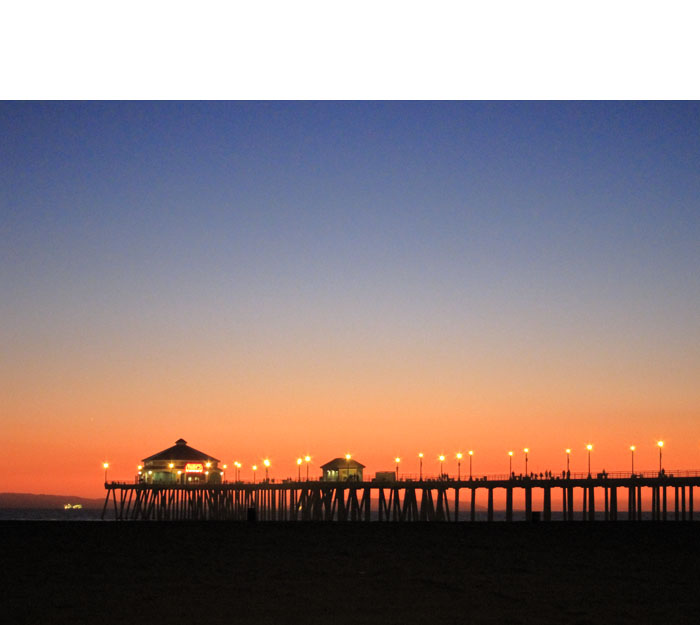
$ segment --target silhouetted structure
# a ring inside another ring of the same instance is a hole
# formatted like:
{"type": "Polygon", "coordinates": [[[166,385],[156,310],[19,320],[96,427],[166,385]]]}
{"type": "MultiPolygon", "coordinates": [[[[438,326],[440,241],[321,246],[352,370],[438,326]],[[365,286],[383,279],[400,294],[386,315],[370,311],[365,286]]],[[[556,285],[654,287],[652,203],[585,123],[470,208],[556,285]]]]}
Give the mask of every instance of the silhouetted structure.
{"type": "Polygon", "coordinates": [[[562,500],[561,519],[566,521],[621,520],[637,521],[643,519],[642,496],[643,490],[651,491],[650,519],[659,521],[671,519],[669,509],[673,506],[673,519],[679,521],[694,520],[694,489],[700,486],[700,473],[687,471],[685,475],[658,474],[648,477],[640,475],[584,477],[532,479],[528,477],[505,479],[397,481],[393,483],[349,481],[293,481],[281,483],[168,484],[162,483],[143,484],[107,483],[103,519],[111,499],[116,519],[167,520],[246,520],[249,509],[255,508],[257,520],[264,521],[477,521],[477,492],[487,496],[486,521],[494,521],[494,491],[505,490],[505,521],[514,521],[513,494],[517,489],[525,495],[524,520],[552,521],[552,493],[559,490],[562,500]],[[533,517],[533,492],[540,488],[543,494],[541,517],[533,517]],[[618,502],[626,490],[627,513],[620,516],[618,502]],[[603,497],[604,506],[600,515],[596,514],[596,492],[603,497]],[[461,495],[467,491],[470,505],[460,507],[461,495]],[[575,507],[575,491],[580,493],[580,507],[575,507]]]}
{"type": "Polygon", "coordinates": [[[363,470],[366,466],[353,459],[340,458],[336,458],[321,466],[323,473],[321,479],[325,481],[363,481],[363,470]]]}
{"type": "Polygon", "coordinates": [[[207,454],[188,446],[186,441],[182,438],[177,440],[174,446],[146,458],[142,461],[143,465],[139,472],[139,481],[148,484],[180,484],[221,483],[223,474],[219,467],[219,460],[207,454]]]}

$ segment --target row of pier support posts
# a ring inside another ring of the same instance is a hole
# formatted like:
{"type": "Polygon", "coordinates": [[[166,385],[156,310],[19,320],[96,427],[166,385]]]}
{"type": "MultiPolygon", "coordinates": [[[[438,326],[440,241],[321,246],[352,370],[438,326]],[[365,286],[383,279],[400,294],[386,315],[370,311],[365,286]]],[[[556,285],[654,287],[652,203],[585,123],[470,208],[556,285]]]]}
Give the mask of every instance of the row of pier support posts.
{"type": "MultiPolygon", "coordinates": [[[[460,492],[458,488],[445,484],[426,486],[394,484],[387,488],[368,485],[337,484],[298,485],[294,486],[259,484],[237,487],[181,488],[108,485],[102,518],[113,507],[115,520],[245,520],[248,508],[255,508],[260,521],[312,520],[321,521],[371,521],[371,495],[376,492],[379,496],[379,520],[396,522],[417,521],[444,521],[461,520],[459,513],[460,492]],[[418,502],[418,489],[422,493],[418,502]],[[454,515],[450,510],[454,502],[454,515]]],[[[651,519],[656,520],[694,520],[694,482],[651,480],[642,485],[635,479],[619,487],[627,488],[627,519],[642,520],[642,488],[651,489],[651,519]]],[[[533,520],[532,491],[535,485],[498,485],[506,491],[506,522],[513,522],[513,500],[515,487],[524,489],[526,520],[533,520]]],[[[599,484],[604,490],[605,520],[618,521],[618,486],[599,484]]],[[[595,486],[591,481],[582,485],[582,519],[590,521],[595,519],[595,486]]],[[[564,520],[574,520],[574,487],[562,484],[562,516],[564,520]]],[[[552,515],[552,486],[543,484],[543,519],[550,522],[552,515]]],[[[487,521],[494,521],[494,485],[478,485],[486,490],[488,498],[487,521]]],[[[476,486],[469,486],[471,502],[469,520],[476,521],[476,486]]]]}

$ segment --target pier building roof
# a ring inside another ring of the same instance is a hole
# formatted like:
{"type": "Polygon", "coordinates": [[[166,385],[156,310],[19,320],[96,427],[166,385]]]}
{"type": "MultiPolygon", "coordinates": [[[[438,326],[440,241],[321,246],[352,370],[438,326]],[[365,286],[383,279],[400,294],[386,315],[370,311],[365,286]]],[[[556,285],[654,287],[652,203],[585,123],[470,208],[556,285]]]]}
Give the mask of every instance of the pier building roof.
{"type": "Polygon", "coordinates": [[[357,469],[362,469],[366,466],[353,459],[348,460],[342,457],[340,457],[332,460],[321,466],[323,470],[333,469],[333,470],[350,468],[357,469]]]}
{"type": "Polygon", "coordinates": [[[221,461],[205,453],[195,449],[187,445],[187,441],[181,438],[177,440],[175,445],[158,453],[143,459],[143,463],[162,460],[201,461],[209,461],[217,463],[221,461]]]}

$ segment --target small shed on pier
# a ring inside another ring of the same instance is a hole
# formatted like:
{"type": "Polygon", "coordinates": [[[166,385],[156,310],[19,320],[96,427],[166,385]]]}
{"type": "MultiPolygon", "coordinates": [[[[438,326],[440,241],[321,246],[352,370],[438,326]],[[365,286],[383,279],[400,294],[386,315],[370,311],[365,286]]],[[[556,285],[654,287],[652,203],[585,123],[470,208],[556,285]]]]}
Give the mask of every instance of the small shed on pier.
{"type": "Polygon", "coordinates": [[[321,480],[326,481],[363,481],[363,470],[366,466],[353,459],[340,458],[336,458],[321,466],[323,472],[321,480]]]}
{"type": "Polygon", "coordinates": [[[186,441],[182,438],[177,440],[174,446],[143,459],[142,464],[139,468],[139,481],[144,483],[169,484],[221,483],[223,476],[223,472],[219,465],[220,461],[212,456],[188,446],[186,441]]]}

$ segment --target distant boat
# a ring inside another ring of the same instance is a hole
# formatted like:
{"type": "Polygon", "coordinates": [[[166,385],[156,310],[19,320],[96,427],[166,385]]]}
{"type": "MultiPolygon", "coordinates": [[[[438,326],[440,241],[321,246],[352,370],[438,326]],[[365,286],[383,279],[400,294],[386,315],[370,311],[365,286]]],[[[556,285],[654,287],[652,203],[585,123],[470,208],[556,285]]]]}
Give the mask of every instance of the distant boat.
{"type": "Polygon", "coordinates": [[[64,506],[65,511],[66,510],[75,509],[82,509],[82,505],[80,504],[73,504],[67,503],[64,506]]]}

